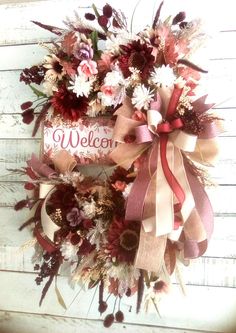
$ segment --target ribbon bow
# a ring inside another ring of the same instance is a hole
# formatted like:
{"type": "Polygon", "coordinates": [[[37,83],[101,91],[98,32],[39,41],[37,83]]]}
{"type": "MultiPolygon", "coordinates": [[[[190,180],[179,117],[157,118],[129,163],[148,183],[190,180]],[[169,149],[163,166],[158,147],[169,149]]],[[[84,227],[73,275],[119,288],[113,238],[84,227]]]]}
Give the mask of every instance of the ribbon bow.
{"type": "Polygon", "coordinates": [[[46,251],[50,253],[56,250],[56,247],[54,243],[54,233],[61,228],[56,224],[53,221],[47,213],[46,208],[47,203],[50,197],[55,190],[55,186],[50,180],[51,179],[61,173],[64,174],[67,172],[71,172],[77,164],[75,158],[66,151],[62,150],[54,155],[53,160],[54,165],[57,171],[56,171],[42,162],[37,158],[35,154],[32,154],[31,159],[27,161],[27,165],[33,169],[37,173],[41,176],[48,178],[50,181],[41,183],[40,182],[39,194],[39,198],[44,200],[41,210],[41,225],[38,224],[35,226],[34,233],[39,243],[46,251]]]}
{"type": "MultiPolygon", "coordinates": [[[[183,159],[182,151],[195,157],[197,136],[186,133],[182,130],[183,124],[181,119],[175,117],[176,109],[183,90],[176,85],[168,102],[167,110],[163,110],[160,95],[157,96],[157,100],[150,105],[151,109],[147,111],[147,122],[142,122],[131,119],[134,112],[130,99],[126,98],[122,106],[116,111],[117,119],[115,125],[113,139],[120,143],[110,155],[114,162],[128,170],[136,158],[146,151],[144,161],[134,182],[127,200],[126,209],[126,219],[142,221],[140,240],[135,263],[136,267],[158,272],[162,266],[167,237],[174,240],[181,240],[184,244],[184,255],[188,258],[198,256],[207,247],[199,244],[211,236],[212,226],[206,226],[206,215],[211,215],[212,210],[208,199],[199,182],[195,186],[203,191],[201,200],[193,189],[193,181],[183,159]],[[199,201],[203,200],[207,207],[209,214],[199,214],[199,201]],[[136,138],[132,143],[125,143],[125,137],[131,134],[136,138]],[[174,230],[181,223],[182,227],[178,231],[174,230]],[[164,114],[165,120],[163,121],[162,114],[164,114]]],[[[205,131],[206,137],[210,138],[205,131]]]]}

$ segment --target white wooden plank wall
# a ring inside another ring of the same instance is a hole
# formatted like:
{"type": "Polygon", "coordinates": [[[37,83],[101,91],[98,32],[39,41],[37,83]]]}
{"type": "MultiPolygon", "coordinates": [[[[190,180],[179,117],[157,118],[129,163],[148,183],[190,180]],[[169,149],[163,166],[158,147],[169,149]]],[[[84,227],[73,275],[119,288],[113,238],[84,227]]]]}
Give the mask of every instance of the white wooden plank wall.
{"type": "MultiPolygon", "coordinates": [[[[20,252],[19,247],[32,238],[29,229],[18,233],[17,229],[26,218],[28,211],[17,213],[12,208],[15,202],[24,196],[22,184],[23,178],[8,173],[7,168],[15,168],[23,166],[30,153],[39,151],[40,137],[31,138],[32,127],[23,125],[20,116],[20,104],[32,97],[27,86],[19,82],[19,74],[22,68],[31,66],[39,61],[46,52],[36,44],[40,41],[49,42],[53,36],[49,33],[33,25],[30,21],[35,20],[59,26],[66,15],[73,16],[73,10],[81,6],[88,6],[92,2],[87,0],[36,0],[32,1],[8,0],[0,0],[0,184],[0,333],[24,333],[53,332],[74,333],[105,332],[97,310],[97,304],[95,300],[87,314],[94,290],[85,294],[83,291],[66,313],[57,302],[53,287],[50,291],[42,307],[37,307],[41,289],[34,282],[35,276],[31,262],[32,249],[20,252]]],[[[236,44],[235,0],[214,1],[210,0],[166,0],[162,15],[173,14],[185,9],[189,18],[201,17],[205,20],[207,28],[213,35],[208,52],[201,60],[201,65],[208,68],[210,72],[205,81],[210,94],[209,101],[224,102],[216,106],[220,116],[226,118],[228,131],[219,138],[222,148],[222,153],[217,169],[213,170],[214,180],[219,183],[218,187],[209,191],[215,211],[215,231],[207,253],[201,258],[182,270],[187,295],[183,296],[178,285],[174,284],[171,293],[160,302],[161,319],[155,313],[135,315],[134,311],[127,313],[124,324],[111,326],[110,332],[166,332],[170,333],[185,332],[236,332],[236,207],[235,203],[236,169],[236,157],[235,153],[236,139],[236,94],[234,93],[236,85],[236,44]]],[[[135,21],[135,28],[150,23],[153,12],[159,3],[154,0],[142,0],[137,10],[135,21]]],[[[66,303],[69,304],[77,291],[70,288],[65,278],[61,277],[58,283],[66,303]]],[[[124,1],[113,0],[108,3],[124,10],[129,16],[137,0],[124,1]]],[[[127,299],[123,307],[127,310],[136,301],[127,299]]],[[[97,6],[102,6],[104,1],[96,1],[97,6]]]]}

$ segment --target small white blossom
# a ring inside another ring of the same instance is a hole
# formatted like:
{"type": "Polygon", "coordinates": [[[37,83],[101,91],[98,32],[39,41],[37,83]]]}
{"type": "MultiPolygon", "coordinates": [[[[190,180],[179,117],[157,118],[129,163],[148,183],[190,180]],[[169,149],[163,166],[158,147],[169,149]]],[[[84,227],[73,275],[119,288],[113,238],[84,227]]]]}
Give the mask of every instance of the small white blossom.
{"type": "Polygon", "coordinates": [[[125,200],[129,195],[131,190],[131,189],[133,185],[133,183],[131,183],[127,184],[127,185],[122,193],[122,194],[125,200]]]}
{"type": "Polygon", "coordinates": [[[73,91],[76,95],[77,97],[84,96],[88,97],[89,93],[91,92],[94,80],[94,78],[92,78],[88,79],[85,75],[81,74],[79,75],[75,75],[74,80],[72,80],[69,82],[71,86],[68,87],[68,89],[73,91]]]}
{"type": "Polygon", "coordinates": [[[43,93],[47,95],[49,97],[53,95],[55,91],[58,91],[58,89],[56,85],[55,86],[55,82],[48,81],[44,81],[43,84],[43,93]]]}
{"type": "Polygon", "coordinates": [[[72,261],[77,260],[77,254],[78,248],[70,243],[70,241],[66,240],[61,245],[60,250],[65,260],[67,260],[72,261]]]}
{"type": "Polygon", "coordinates": [[[139,85],[135,88],[133,93],[132,102],[137,109],[141,109],[143,108],[147,110],[149,107],[150,102],[153,101],[154,94],[153,91],[150,91],[150,88],[145,87],[142,83],[141,85],[139,85]]]}
{"type": "Polygon", "coordinates": [[[92,198],[91,202],[87,201],[84,202],[82,208],[82,210],[86,218],[93,218],[95,216],[96,210],[96,204],[94,200],[92,198]]]}
{"type": "Polygon", "coordinates": [[[120,54],[120,45],[126,45],[130,42],[135,39],[135,35],[130,34],[132,33],[126,32],[125,31],[116,35],[111,35],[106,41],[106,48],[105,46],[106,52],[116,55],[120,54]]]}
{"type": "Polygon", "coordinates": [[[64,182],[68,184],[72,184],[75,188],[76,187],[78,183],[83,181],[85,177],[79,172],[66,172],[63,174],[58,175],[60,176],[60,177],[63,181],[64,182]]]}
{"type": "Polygon", "coordinates": [[[166,65],[162,65],[162,66],[157,68],[157,66],[151,74],[151,80],[152,82],[160,87],[163,86],[169,87],[173,86],[174,83],[176,79],[176,77],[174,73],[172,68],[169,67],[169,65],[165,66],[166,65]]]}

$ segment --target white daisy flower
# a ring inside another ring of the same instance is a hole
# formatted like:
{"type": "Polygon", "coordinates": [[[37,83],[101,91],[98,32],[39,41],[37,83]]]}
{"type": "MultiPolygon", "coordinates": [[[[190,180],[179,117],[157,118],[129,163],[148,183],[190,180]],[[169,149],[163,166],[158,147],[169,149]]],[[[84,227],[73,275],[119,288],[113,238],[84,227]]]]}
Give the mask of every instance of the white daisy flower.
{"type": "Polygon", "coordinates": [[[150,102],[153,101],[154,94],[153,91],[150,91],[150,88],[145,87],[142,83],[141,85],[139,85],[135,88],[133,93],[132,102],[135,107],[140,110],[143,108],[147,110],[149,107],[150,102]]]}
{"type": "Polygon", "coordinates": [[[90,79],[89,81],[85,75],[75,75],[74,80],[69,82],[71,86],[68,87],[68,89],[73,91],[76,95],[77,97],[84,96],[88,97],[89,94],[92,89],[94,79],[90,79]]]}
{"type": "Polygon", "coordinates": [[[164,86],[169,87],[173,86],[174,83],[176,79],[176,75],[174,73],[172,68],[168,65],[167,66],[163,65],[162,66],[157,68],[157,66],[151,74],[151,82],[159,86],[159,87],[164,86]]]}

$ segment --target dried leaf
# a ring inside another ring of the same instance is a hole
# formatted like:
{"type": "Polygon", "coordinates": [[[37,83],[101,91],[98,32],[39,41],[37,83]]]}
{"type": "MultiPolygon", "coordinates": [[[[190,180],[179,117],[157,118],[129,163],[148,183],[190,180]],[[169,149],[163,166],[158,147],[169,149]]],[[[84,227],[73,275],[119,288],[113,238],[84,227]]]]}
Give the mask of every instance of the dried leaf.
{"type": "Polygon", "coordinates": [[[55,34],[60,36],[61,34],[62,36],[63,29],[59,28],[54,26],[48,25],[43,24],[37,21],[30,21],[33,23],[44,29],[45,29],[55,34]]]}
{"type": "Polygon", "coordinates": [[[180,64],[182,64],[191,68],[199,72],[203,73],[207,73],[209,72],[205,70],[194,64],[188,60],[186,59],[179,59],[177,63],[180,64]]]}
{"type": "Polygon", "coordinates": [[[64,51],[66,53],[69,55],[71,55],[73,52],[75,42],[76,44],[77,39],[74,33],[75,32],[68,32],[70,33],[66,34],[61,44],[64,51]]]}
{"type": "Polygon", "coordinates": [[[167,240],[166,248],[164,256],[165,265],[168,273],[171,275],[173,272],[175,268],[176,262],[176,256],[175,247],[171,242],[170,240],[167,240]]]}
{"type": "Polygon", "coordinates": [[[64,300],[57,286],[57,284],[55,281],[55,290],[57,298],[58,301],[61,306],[66,310],[67,310],[67,308],[64,300]]]}

